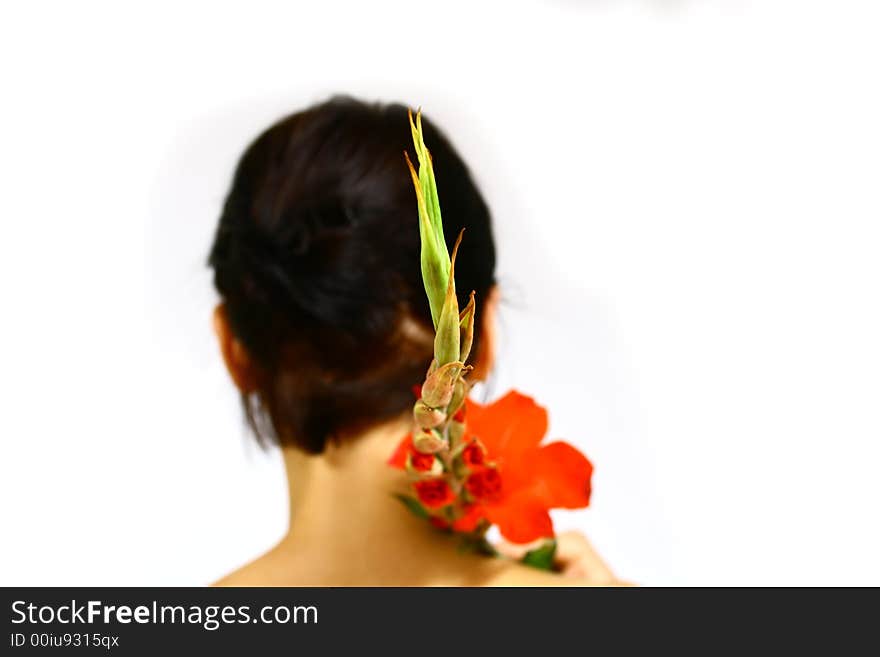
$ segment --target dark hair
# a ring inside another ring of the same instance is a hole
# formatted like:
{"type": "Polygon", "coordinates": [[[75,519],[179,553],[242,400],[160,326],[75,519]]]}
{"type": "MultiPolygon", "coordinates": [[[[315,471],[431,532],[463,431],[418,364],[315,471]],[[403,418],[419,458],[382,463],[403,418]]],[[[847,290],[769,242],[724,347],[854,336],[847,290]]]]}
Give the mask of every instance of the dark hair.
{"type": "MultiPolygon", "coordinates": [[[[297,446],[310,453],[321,453],[328,439],[337,439],[403,413],[414,404],[412,387],[423,379],[432,355],[432,323],[420,271],[420,247],[416,198],[402,151],[413,152],[406,106],[369,104],[345,97],[338,97],[287,117],[266,130],[246,150],[238,163],[219,223],[209,260],[232,332],[248,352],[256,371],[256,391],[242,397],[248,421],[259,439],[297,446]]],[[[467,228],[456,262],[456,283],[462,308],[471,289],[476,291],[477,319],[494,282],[495,251],[488,208],[459,155],[435,126],[423,116],[425,140],[433,158],[449,249],[462,227],[467,228]]],[[[473,353],[478,353],[480,334],[477,330],[473,353]]]]}

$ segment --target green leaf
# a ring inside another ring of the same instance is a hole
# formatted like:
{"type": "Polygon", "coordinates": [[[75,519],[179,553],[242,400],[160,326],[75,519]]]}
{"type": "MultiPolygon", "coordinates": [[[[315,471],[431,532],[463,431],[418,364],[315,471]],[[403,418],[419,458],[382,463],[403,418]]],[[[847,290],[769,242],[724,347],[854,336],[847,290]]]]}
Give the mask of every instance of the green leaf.
{"type": "Polygon", "coordinates": [[[394,494],[395,497],[404,504],[408,510],[416,516],[422,519],[427,519],[431,516],[426,509],[416,500],[413,498],[403,494],[394,494]]]}
{"type": "Polygon", "coordinates": [[[557,547],[557,543],[555,539],[549,539],[540,546],[526,553],[522,559],[522,563],[542,570],[546,570],[550,571],[554,569],[554,560],[557,547]]]}

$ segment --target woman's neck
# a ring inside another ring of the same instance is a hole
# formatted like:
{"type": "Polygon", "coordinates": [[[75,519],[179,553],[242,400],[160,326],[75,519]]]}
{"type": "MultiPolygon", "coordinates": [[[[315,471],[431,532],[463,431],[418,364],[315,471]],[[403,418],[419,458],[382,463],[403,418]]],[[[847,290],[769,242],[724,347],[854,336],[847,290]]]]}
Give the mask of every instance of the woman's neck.
{"type": "Polygon", "coordinates": [[[393,496],[394,492],[406,492],[406,474],[387,465],[387,461],[402,438],[410,429],[410,419],[406,417],[377,426],[338,445],[331,444],[320,456],[310,456],[292,448],[283,450],[288,479],[290,500],[290,527],[288,533],[274,549],[223,580],[222,584],[301,585],[326,586],[355,585],[481,585],[491,581],[507,568],[503,560],[484,558],[460,552],[456,536],[436,530],[423,520],[412,515],[393,496]]]}
{"type": "Polygon", "coordinates": [[[365,558],[364,550],[380,549],[386,552],[408,544],[412,549],[412,541],[437,543],[438,534],[427,523],[413,516],[393,497],[393,493],[405,491],[406,474],[387,465],[387,461],[402,438],[410,429],[410,420],[407,416],[374,427],[339,444],[330,443],[321,455],[311,456],[293,448],[283,451],[288,480],[290,507],[289,531],[283,542],[303,548],[335,549],[341,546],[354,548],[365,558]]]}

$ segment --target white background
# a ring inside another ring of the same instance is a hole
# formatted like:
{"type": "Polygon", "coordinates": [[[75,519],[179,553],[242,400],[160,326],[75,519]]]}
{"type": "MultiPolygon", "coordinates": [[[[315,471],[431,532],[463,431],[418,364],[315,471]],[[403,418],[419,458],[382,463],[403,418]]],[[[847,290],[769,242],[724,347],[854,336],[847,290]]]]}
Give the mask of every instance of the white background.
{"type": "Polygon", "coordinates": [[[215,300],[204,258],[234,162],[249,140],[274,119],[336,92],[419,105],[446,130],[469,162],[495,213],[504,296],[502,360],[490,394],[518,386],[551,408],[552,434],[578,444],[597,464],[593,508],[557,516],[558,525],[587,531],[621,576],[646,584],[880,584],[878,506],[880,363],[880,96],[880,9],[873,1],[461,2],[200,3],[31,3],[5,6],[0,19],[0,218],[0,285],[2,289],[0,396],[0,584],[205,584],[268,547],[286,528],[285,489],[278,454],[261,454],[249,441],[210,333],[209,314],[215,300]]]}

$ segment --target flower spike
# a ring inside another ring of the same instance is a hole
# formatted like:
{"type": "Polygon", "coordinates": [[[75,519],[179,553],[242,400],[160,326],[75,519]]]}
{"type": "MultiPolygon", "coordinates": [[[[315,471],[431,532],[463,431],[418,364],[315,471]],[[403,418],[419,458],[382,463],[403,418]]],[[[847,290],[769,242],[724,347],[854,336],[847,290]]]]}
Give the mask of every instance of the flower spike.
{"type": "MultiPolygon", "coordinates": [[[[466,306],[460,313],[455,282],[455,265],[464,230],[459,233],[450,256],[445,240],[431,155],[425,143],[420,112],[408,114],[418,169],[404,152],[416,195],[419,218],[422,275],[435,331],[433,359],[421,386],[416,386],[417,399],[412,410],[413,428],[398,447],[388,464],[408,472],[411,494],[398,496],[414,514],[429,520],[436,526],[462,534],[466,545],[488,555],[495,553],[485,536],[491,524],[497,525],[502,536],[514,542],[527,542],[541,538],[553,538],[549,508],[579,508],[589,504],[592,465],[582,454],[564,442],[539,445],[547,428],[546,412],[531,399],[513,391],[487,407],[468,399],[470,385],[465,376],[474,368],[466,363],[472,351],[476,321],[475,292],[471,292],[466,306]]],[[[536,567],[551,568],[556,544],[551,540],[529,553],[523,561],[536,567]]]]}

